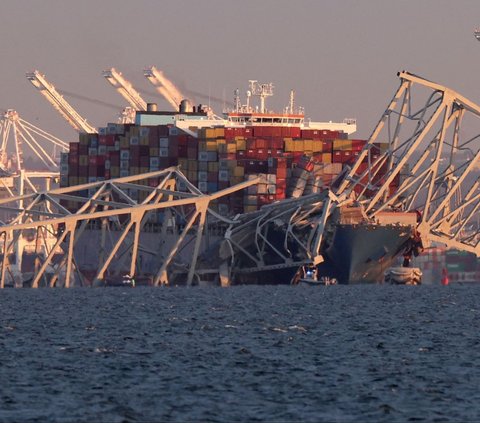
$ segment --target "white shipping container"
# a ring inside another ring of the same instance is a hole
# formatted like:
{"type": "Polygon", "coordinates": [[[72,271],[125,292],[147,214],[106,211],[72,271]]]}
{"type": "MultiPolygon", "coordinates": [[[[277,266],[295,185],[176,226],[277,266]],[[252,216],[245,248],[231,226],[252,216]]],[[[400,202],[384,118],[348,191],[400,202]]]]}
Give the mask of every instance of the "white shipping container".
{"type": "Polygon", "coordinates": [[[168,148],[163,147],[159,149],[159,156],[162,157],[169,157],[169,152],[168,148]]]}
{"type": "Polygon", "coordinates": [[[128,150],[120,150],[120,160],[129,160],[130,156],[130,151],[128,150]]]}
{"type": "Polygon", "coordinates": [[[137,136],[134,136],[130,137],[130,145],[139,145],[139,138],[137,136]]]}
{"type": "Polygon", "coordinates": [[[165,148],[169,146],[169,138],[163,137],[162,136],[159,140],[159,147],[161,148],[165,148]]]}
{"type": "Polygon", "coordinates": [[[129,176],[129,170],[127,169],[120,169],[120,177],[124,177],[129,176]]]}
{"type": "Polygon", "coordinates": [[[200,191],[205,192],[203,193],[207,192],[208,188],[208,183],[205,181],[199,181],[198,183],[198,187],[200,191]]]}
{"type": "Polygon", "coordinates": [[[229,171],[227,170],[220,170],[219,173],[219,178],[218,176],[219,181],[229,181],[229,171]]]}
{"type": "Polygon", "coordinates": [[[200,151],[198,155],[198,160],[203,162],[207,162],[208,160],[208,152],[204,151],[200,151]]]}
{"type": "Polygon", "coordinates": [[[206,171],[198,171],[198,181],[207,182],[208,178],[208,172],[206,171]]]}
{"type": "Polygon", "coordinates": [[[120,160],[120,169],[124,170],[128,170],[130,168],[129,161],[130,160],[120,160]]]}

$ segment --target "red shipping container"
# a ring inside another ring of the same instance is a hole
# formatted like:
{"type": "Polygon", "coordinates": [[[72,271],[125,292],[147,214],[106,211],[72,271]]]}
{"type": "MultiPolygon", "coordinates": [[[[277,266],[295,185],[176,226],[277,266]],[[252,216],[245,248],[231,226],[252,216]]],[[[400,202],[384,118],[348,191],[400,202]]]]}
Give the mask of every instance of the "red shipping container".
{"type": "Polygon", "coordinates": [[[179,145],[178,148],[178,156],[182,158],[187,158],[188,154],[188,149],[187,145],[179,145]]]}
{"type": "Polygon", "coordinates": [[[290,137],[293,138],[299,138],[301,135],[301,129],[298,127],[291,127],[290,130],[290,137]]]}
{"type": "Polygon", "coordinates": [[[342,151],[333,151],[332,156],[332,163],[342,163],[343,156],[342,155],[342,151]]]}
{"type": "MultiPolygon", "coordinates": [[[[81,177],[88,177],[88,169],[89,169],[88,165],[83,165],[85,166],[78,166],[78,176],[81,177]]],[[[69,175],[70,173],[70,168],[69,170],[69,175]]]]}
{"type": "Polygon", "coordinates": [[[289,127],[281,127],[281,136],[284,137],[291,137],[291,128],[289,127]]]}
{"type": "Polygon", "coordinates": [[[281,138],[275,137],[271,139],[270,144],[271,148],[274,149],[284,149],[284,142],[283,138],[281,138]]]}
{"type": "Polygon", "coordinates": [[[246,158],[246,152],[243,150],[238,150],[236,154],[237,160],[242,160],[246,158]]]}
{"type": "Polygon", "coordinates": [[[77,166],[79,162],[79,158],[77,153],[70,152],[68,155],[68,162],[69,166],[77,164],[77,166]]]}
{"type": "Polygon", "coordinates": [[[333,141],[331,140],[323,140],[322,143],[322,152],[324,153],[328,153],[332,152],[333,146],[333,141]]]}
{"type": "Polygon", "coordinates": [[[88,145],[84,144],[80,144],[78,148],[78,154],[81,155],[88,155],[88,145]]]}
{"type": "Polygon", "coordinates": [[[78,152],[79,150],[79,145],[81,145],[77,142],[72,142],[70,143],[69,144],[69,151],[72,152],[78,152]]]}
{"type": "Polygon", "coordinates": [[[111,174],[110,169],[106,170],[108,169],[105,169],[104,176],[106,180],[107,180],[111,179],[111,174]]]}
{"type": "Polygon", "coordinates": [[[255,159],[257,156],[257,150],[253,149],[247,149],[245,154],[246,158],[253,159],[255,159]]]}
{"type": "Polygon", "coordinates": [[[257,138],[259,139],[256,139],[256,148],[259,149],[264,149],[268,148],[268,144],[267,140],[261,138],[257,138]]]}
{"type": "Polygon", "coordinates": [[[71,176],[78,176],[79,168],[78,162],[73,164],[69,164],[68,175],[71,176]]]}
{"type": "Polygon", "coordinates": [[[169,135],[169,127],[166,125],[161,125],[157,127],[158,129],[158,133],[159,137],[165,137],[169,135]]]}
{"type": "Polygon", "coordinates": [[[235,135],[235,128],[229,127],[225,127],[224,129],[225,139],[229,140],[234,139],[235,135]]]}
{"type": "Polygon", "coordinates": [[[149,167],[150,165],[150,157],[148,156],[141,156],[139,161],[140,167],[149,167]]]}
{"type": "Polygon", "coordinates": [[[246,141],[246,149],[248,150],[252,150],[256,148],[256,141],[258,141],[254,138],[248,138],[246,141]]]}
{"type": "Polygon", "coordinates": [[[257,126],[253,127],[253,136],[258,137],[260,137],[264,135],[264,127],[260,126],[257,126]]]}
{"type": "Polygon", "coordinates": [[[244,136],[249,137],[253,135],[253,131],[252,127],[247,127],[243,129],[243,134],[244,136]]]}

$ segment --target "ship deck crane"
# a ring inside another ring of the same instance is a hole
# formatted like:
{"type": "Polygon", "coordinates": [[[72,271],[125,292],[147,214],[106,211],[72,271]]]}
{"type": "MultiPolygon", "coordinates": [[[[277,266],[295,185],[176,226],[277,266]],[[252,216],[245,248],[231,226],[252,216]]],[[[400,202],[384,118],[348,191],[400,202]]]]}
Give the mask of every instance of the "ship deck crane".
{"type": "Polygon", "coordinates": [[[93,133],[97,133],[96,129],[87,123],[86,119],[81,116],[58,92],[53,85],[48,82],[43,74],[36,70],[26,74],[27,79],[34,85],[47,100],[65,119],[74,129],[80,132],[93,133]]]}

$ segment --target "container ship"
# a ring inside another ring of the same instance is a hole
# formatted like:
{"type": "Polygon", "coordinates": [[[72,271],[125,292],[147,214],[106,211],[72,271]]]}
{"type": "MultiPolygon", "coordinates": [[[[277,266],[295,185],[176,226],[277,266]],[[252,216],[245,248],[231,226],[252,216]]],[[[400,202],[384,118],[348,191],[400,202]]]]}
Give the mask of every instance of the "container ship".
{"type": "MultiPolygon", "coordinates": [[[[356,130],[356,119],[346,119],[342,122],[312,122],[305,119],[304,110],[295,108],[293,91],[288,105],[282,113],[270,112],[265,105],[265,98],[273,93],[271,84],[260,84],[260,106],[251,107],[249,94],[244,106],[235,92],[235,109],[224,112],[222,117],[213,118],[210,110],[202,105],[194,106],[187,100],[182,101],[178,112],[158,111],[155,104],[149,104],[146,111],[137,111],[134,124],[110,123],[99,129],[98,134],[80,133],[78,142],[70,143],[70,151],[62,155],[60,185],[66,187],[151,172],[177,165],[185,176],[204,193],[210,194],[253,178],[261,178],[259,183],[217,201],[210,206],[222,216],[241,216],[247,220],[263,207],[326,192],[345,169],[354,163],[367,140],[349,138],[356,130]]],[[[381,228],[364,227],[363,233],[358,233],[358,225],[362,220],[342,219],[336,223],[338,229],[332,232],[325,263],[319,266],[319,271],[337,278],[341,283],[380,282],[383,275],[382,270],[410,241],[415,221],[408,218],[404,226],[381,228]],[[379,246],[383,253],[378,257],[363,257],[361,245],[365,240],[379,246]],[[384,265],[377,273],[362,267],[362,262],[382,259],[384,265]],[[351,254],[346,251],[357,251],[351,254]]],[[[297,263],[278,271],[239,273],[232,283],[291,283],[299,268],[297,263]]],[[[132,189],[129,196],[140,203],[148,193],[132,189]]],[[[149,217],[151,225],[164,221],[163,213],[156,213],[149,217]]],[[[77,203],[63,201],[63,206],[74,212],[77,203]]],[[[378,155],[387,149],[387,144],[374,145],[378,155]]],[[[240,260],[236,267],[248,269],[249,264],[240,260]]],[[[156,187],[159,181],[154,178],[148,180],[149,186],[156,187]]],[[[90,259],[85,255],[85,266],[90,259]]],[[[217,250],[214,254],[220,257],[221,253],[217,250]]],[[[212,262],[210,253],[206,261],[212,262]]],[[[94,193],[85,192],[86,197],[94,193]]],[[[398,181],[392,184],[393,190],[398,181]]]]}

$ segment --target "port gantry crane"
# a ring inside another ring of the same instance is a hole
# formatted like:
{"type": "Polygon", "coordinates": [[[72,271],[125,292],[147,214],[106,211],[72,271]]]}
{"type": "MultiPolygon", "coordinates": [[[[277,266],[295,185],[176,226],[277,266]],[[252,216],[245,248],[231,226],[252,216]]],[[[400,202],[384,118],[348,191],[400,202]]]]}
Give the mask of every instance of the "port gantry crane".
{"type": "Polygon", "coordinates": [[[34,85],[47,100],[65,119],[74,129],[80,132],[91,133],[97,133],[97,130],[88,123],[58,92],[53,85],[46,80],[45,76],[35,69],[34,71],[26,74],[27,79],[34,85]]]}
{"type": "Polygon", "coordinates": [[[167,78],[165,76],[162,71],[159,71],[155,66],[151,66],[151,67],[144,69],[144,76],[154,85],[156,89],[167,101],[172,107],[176,111],[178,112],[181,101],[185,98],[176,86],[167,78]]]}
{"type": "Polygon", "coordinates": [[[123,110],[122,117],[122,123],[133,123],[135,118],[135,111],[147,111],[147,103],[133,87],[131,83],[124,78],[121,72],[119,72],[114,68],[110,68],[110,69],[103,71],[102,74],[106,79],[129,104],[131,107],[127,107],[123,110]]]}

